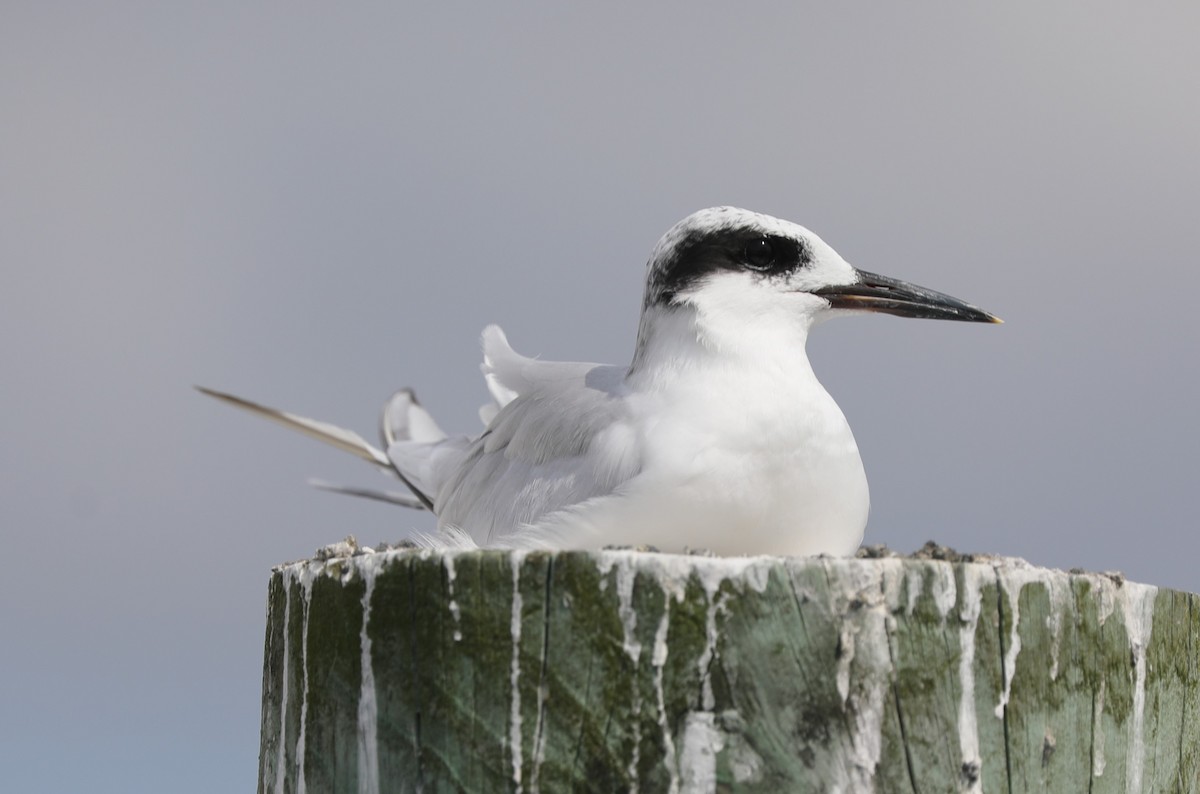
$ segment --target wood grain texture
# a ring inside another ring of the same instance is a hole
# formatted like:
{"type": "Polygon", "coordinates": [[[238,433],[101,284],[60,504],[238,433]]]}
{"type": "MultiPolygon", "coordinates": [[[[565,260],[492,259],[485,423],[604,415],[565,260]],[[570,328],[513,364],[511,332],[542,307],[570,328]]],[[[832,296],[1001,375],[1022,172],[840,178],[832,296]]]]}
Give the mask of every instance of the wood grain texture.
{"type": "Polygon", "coordinates": [[[1094,575],[1044,570],[1008,558],[963,564],[909,559],[713,559],[630,552],[395,551],[281,566],[272,575],[268,596],[259,792],[369,792],[602,792],[833,791],[926,792],[1200,791],[1200,598],[1094,575]]]}

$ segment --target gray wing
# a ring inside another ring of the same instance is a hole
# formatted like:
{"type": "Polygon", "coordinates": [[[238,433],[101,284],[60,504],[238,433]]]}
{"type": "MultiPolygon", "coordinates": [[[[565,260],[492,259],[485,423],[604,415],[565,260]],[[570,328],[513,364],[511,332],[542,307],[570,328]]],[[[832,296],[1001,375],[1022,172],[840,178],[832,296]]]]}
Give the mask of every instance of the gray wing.
{"type": "Polygon", "coordinates": [[[545,362],[520,356],[509,348],[498,328],[485,331],[485,374],[498,408],[485,433],[473,441],[460,437],[435,445],[395,444],[387,452],[397,467],[416,479],[416,484],[434,494],[439,526],[461,528],[482,545],[493,544],[553,512],[614,491],[641,470],[640,444],[629,411],[624,384],[625,368],[582,363],[545,362]]]}
{"type": "Polygon", "coordinates": [[[500,411],[487,432],[470,446],[461,465],[438,492],[439,523],[462,528],[483,544],[492,544],[555,511],[612,492],[641,469],[641,461],[636,437],[621,394],[587,385],[588,376],[616,375],[615,368],[597,367],[583,376],[545,384],[513,400],[500,411]]]}

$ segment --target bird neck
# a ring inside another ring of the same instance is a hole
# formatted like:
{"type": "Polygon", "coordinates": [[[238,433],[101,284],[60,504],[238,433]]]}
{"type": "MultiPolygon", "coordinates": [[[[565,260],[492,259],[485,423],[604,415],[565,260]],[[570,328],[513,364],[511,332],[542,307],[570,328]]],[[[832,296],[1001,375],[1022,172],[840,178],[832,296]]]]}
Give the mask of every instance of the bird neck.
{"type": "Polygon", "coordinates": [[[775,379],[781,376],[790,384],[818,386],[805,351],[809,324],[804,318],[763,316],[725,316],[688,305],[663,307],[647,307],[641,318],[636,350],[627,380],[630,384],[652,389],[657,385],[663,387],[701,372],[710,380],[717,371],[733,379],[775,379]]]}

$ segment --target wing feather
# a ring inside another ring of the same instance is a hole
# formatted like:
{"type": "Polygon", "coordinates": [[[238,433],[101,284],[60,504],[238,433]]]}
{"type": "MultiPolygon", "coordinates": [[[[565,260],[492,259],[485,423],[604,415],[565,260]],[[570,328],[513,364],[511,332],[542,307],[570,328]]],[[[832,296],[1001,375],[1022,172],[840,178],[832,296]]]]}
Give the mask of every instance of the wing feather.
{"type": "MultiPolygon", "coordinates": [[[[500,408],[484,434],[464,448],[455,466],[444,469],[446,479],[438,483],[436,504],[440,525],[462,528],[483,545],[499,541],[551,512],[612,492],[641,469],[639,446],[630,419],[624,384],[625,369],[587,363],[538,361],[513,354],[498,329],[494,330],[504,349],[489,359],[496,382],[516,394],[500,408]]],[[[485,331],[485,348],[491,349],[485,331]]]]}

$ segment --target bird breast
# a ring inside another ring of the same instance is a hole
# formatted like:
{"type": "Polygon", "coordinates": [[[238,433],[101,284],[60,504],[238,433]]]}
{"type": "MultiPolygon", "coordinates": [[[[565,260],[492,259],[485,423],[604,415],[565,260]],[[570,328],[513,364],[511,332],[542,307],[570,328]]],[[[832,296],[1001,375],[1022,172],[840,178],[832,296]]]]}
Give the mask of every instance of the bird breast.
{"type": "Polygon", "coordinates": [[[870,507],[866,479],[856,443],[842,412],[806,366],[795,368],[721,366],[718,371],[692,372],[658,393],[634,396],[645,401],[641,415],[655,418],[644,425],[644,473],[635,496],[648,504],[643,514],[654,517],[660,527],[642,525],[642,532],[673,539],[688,537],[687,545],[720,553],[805,555],[819,553],[850,554],[858,547],[870,507]]]}

